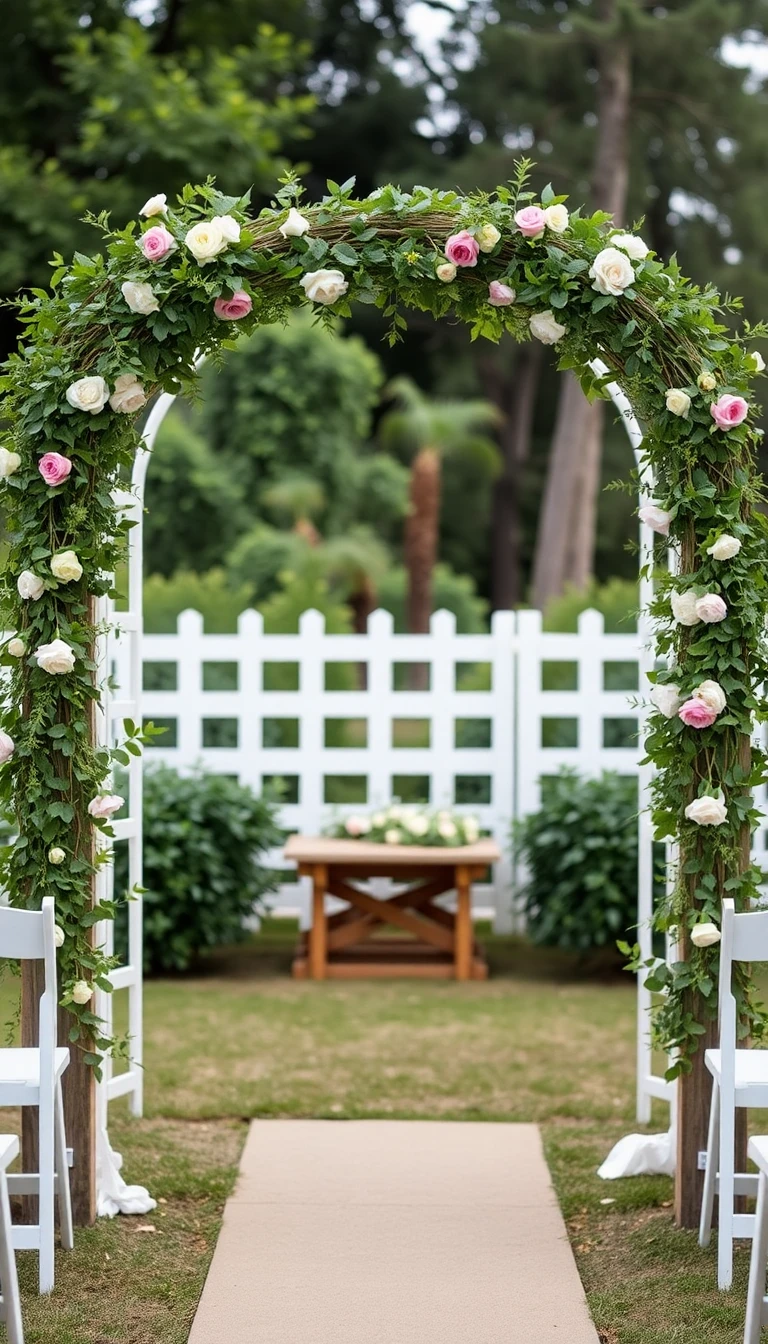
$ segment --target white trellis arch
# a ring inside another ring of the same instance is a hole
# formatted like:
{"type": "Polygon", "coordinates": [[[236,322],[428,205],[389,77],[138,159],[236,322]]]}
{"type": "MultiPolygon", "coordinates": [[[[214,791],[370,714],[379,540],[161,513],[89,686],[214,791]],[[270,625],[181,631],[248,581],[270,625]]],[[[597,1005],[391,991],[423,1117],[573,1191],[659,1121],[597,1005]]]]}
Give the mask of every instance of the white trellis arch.
{"type": "MultiPolygon", "coordinates": [[[[113,612],[104,601],[99,617],[112,628],[100,642],[100,665],[105,692],[100,719],[100,741],[112,743],[120,738],[123,719],[141,720],[143,605],[143,516],[146,479],[150,456],[161,426],[176,397],[166,392],[157,399],[148,416],[134,464],[130,489],[115,492],[121,508],[134,524],[127,538],[127,611],[113,612]],[[109,688],[114,642],[128,643],[129,657],[121,656],[122,680],[117,699],[109,688]]],[[[116,1070],[111,1058],[104,1061],[104,1078],[98,1089],[99,1131],[102,1138],[101,1168],[108,1164],[107,1113],[109,1100],[128,1095],[132,1115],[141,1116],[143,1107],[142,934],[142,902],[140,894],[129,903],[127,960],[111,974],[113,988],[128,990],[129,1053],[126,1068],[116,1070]]],[[[638,938],[644,958],[652,954],[653,866],[651,821],[647,806],[650,767],[645,766],[639,775],[638,894],[638,938]]],[[[637,1070],[637,1119],[647,1124],[654,1096],[672,1102],[673,1086],[653,1073],[649,1032],[651,997],[638,975],[637,1070]]],[[[142,881],[142,758],[131,757],[128,773],[127,815],[113,823],[117,842],[127,842],[129,887],[140,888],[142,881]]],[[[627,396],[613,381],[605,387],[622,420],[634,454],[641,484],[641,504],[651,497],[654,488],[651,472],[642,452],[643,434],[627,396]]],[[[640,585],[641,672],[652,670],[654,663],[653,634],[645,612],[652,593],[652,579],[644,577],[640,585]]],[[[653,558],[654,533],[646,524],[640,524],[640,565],[645,568],[653,558]]],[[[98,1010],[111,1028],[115,1012],[111,995],[99,994],[98,1010]]],[[[113,875],[111,866],[100,871],[99,896],[111,896],[113,875]]],[[[100,938],[110,953],[113,949],[113,924],[100,925],[100,938]]],[[[590,369],[601,378],[610,372],[598,357],[590,362],[590,369]]]]}

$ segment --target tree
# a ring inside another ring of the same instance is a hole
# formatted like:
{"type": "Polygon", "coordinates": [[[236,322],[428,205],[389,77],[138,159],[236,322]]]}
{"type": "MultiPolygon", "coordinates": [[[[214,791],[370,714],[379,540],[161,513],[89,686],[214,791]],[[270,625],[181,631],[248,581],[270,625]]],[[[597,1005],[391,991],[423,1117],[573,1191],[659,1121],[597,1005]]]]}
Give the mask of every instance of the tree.
{"type": "Polygon", "coordinates": [[[492,474],[497,464],[497,453],[491,441],[482,437],[477,431],[498,422],[498,410],[486,401],[432,401],[408,378],[400,377],[389,388],[400,404],[387,413],[380,426],[380,439],[383,445],[412,453],[409,511],[405,526],[404,558],[409,577],[407,611],[408,629],[412,632],[428,631],[432,610],[432,576],[437,561],[441,495],[441,460],[444,455],[474,454],[492,474]]]}

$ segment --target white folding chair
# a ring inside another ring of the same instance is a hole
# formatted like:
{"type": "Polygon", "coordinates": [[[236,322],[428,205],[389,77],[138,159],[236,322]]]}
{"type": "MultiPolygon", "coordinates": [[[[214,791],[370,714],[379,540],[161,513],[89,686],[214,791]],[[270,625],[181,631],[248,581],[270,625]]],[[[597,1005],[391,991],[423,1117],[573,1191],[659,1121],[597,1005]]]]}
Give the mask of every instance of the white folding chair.
{"type": "Polygon", "coordinates": [[[708,1245],[712,1226],[714,1197],[718,1193],[718,1285],[721,1290],[730,1289],[732,1279],[734,1238],[750,1238],[754,1235],[755,1215],[733,1212],[736,1195],[756,1195],[758,1175],[735,1171],[735,1108],[768,1107],[768,1050],[737,1048],[737,1010],[732,988],[733,962],[768,961],[768,910],[736,915],[733,900],[724,900],[722,904],[719,998],[720,1048],[705,1051],[705,1063],[713,1078],[706,1163],[699,1233],[700,1246],[708,1245]]]}
{"type": "Polygon", "coordinates": [[[0,1135],[0,1293],[0,1319],[5,1323],[9,1344],[24,1344],[19,1292],[10,1213],[7,1168],[19,1153],[19,1139],[13,1135],[0,1135]]]}
{"type": "Polygon", "coordinates": [[[72,1249],[73,1241],[68,1162],[61,1087],[61,1077],[69,1062],[69,1049],[56,1047],[57,993],[54,903],[52,898],[45,898],[40,913],[0,907],[0,957],[18,960],[43,960],[45,970],[45,987],[39,1003],[39,1045],[35,1048],[0,1048],[0,1107],[38,1107],[38,1173],[9,1174],[7,1180],[9,1193],[38,1196],[38,1224],[13,1225],[13,1244],[16,1249],[36,1249],[39,1253],[39,1292],[48,1294],[54,1286],[54,1206],[57,1196],[62,1247],[72,1249]]]}
{"type": "Polygon", "coordinates": [[[744,1344],[759,1344],[762,1325],[768,1325],[768,1299],[765,1295],[766,1279],[766,1267],[768,1259],[768,1136],[752,1137],[748,1145],[748,1155],[758,1168],[758,1191],[755,1227],[752,1245],[744,1338],[744,1344]]]}

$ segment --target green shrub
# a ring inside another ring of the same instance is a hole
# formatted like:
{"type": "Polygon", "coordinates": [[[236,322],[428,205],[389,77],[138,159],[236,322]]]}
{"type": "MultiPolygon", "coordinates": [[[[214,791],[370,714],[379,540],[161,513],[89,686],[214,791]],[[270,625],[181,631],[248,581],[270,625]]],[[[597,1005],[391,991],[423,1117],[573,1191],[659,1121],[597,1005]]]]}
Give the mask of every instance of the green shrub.
{"type": "Polygon", "coordinates": [[[545,610],[543,624],[545,630],[569,632],[577,630],[578,616],[583,610],[594,609],[603,613],[606,633],[630,633],[636,629],[639,600],[637,581],[618,578],[613,578],[602,584],[592,583],[583,591],[570,585],[561,597],[550,600],[545,610]]]}
{"type": "Polygon", "coordinates": [[[530,938],[534,943],[582,952],[612,945],[637,923],[637,780],[608,772],[598,779],[580,779],[573,770],[565,770],[544,782],[541,810],[522,820],[515,829],[516,850],[529,869],[529,880],[523,894],[530,938]]]}
{"type": "MultiPolygon", "coordinates": [[[[200,772],[182,776],[168,766],[147,767],[144,777],[144,963],[146,972],[185,971],[201,952],[246,938],[243,921],[255,909],[265,909],[264,896],[275,887],[274,876],[259,860],[266,850],[281,843],[283,834],[276,822],[276,803],[268,797],[259,798],[248,788],[225,776],[200,772]]],[[[127,859],[124,846],[117,846],[115,891],[124,891],[127,884],[127,859]]]]}

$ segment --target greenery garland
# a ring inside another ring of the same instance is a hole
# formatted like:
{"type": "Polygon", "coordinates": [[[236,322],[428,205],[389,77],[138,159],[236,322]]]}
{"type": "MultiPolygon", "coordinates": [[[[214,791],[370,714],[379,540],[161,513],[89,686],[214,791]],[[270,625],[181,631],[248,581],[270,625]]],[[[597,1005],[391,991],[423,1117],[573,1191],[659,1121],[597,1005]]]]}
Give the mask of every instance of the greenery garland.
{"type": "MultiPolygon", "coordinates": [[[[389,319],[391,341],[407,326],[402,309],[413,308],[467,322],[473,338],[533,337],[555,346],[562,367],[576,370],[588,396],[606,395],[587,362],[599,353],[628,394],[646,429],[645,449],[659,487],[650,517],[680,553],[680,578],[662,577],[653,609],[672,670],[659,674],[647,750],[657,767],[654,815],[658,833],[680,838],[680,878],[658,922],[678,930],[682,960],[669,971],[657,967],[652,984],[665,989],[658,1024],[659,1041],[679,1052],[678,1068],[687,1068],[705,1017],[716,1010],[716,950],[690,943],[695,925],[717,924],[724,891],[744,906],[755,894],[757,877],[747,858],[754,818],[750,789],[765,777],[763,757],[748,744],[767,667],[763,628],[767,578],[766,540],[753,464],[758,409],[749,399],[750,380],[763,363],[745,343],[767,333],[762,326],[735,336],[719,318],[738,304],[696,286],[652,256],[639,237],[614,230],[604,213],[582,216],[548,188],[537,205],[525,187],[529,164],[520,164],[514,181],[489,196],[386,186],[356,201],[353,181],[329,185],[322,203],[303,208],[299,183],[288,177],[271,206],[251,220],[247,198],[225,197],[212,184],[186,188],[174,207],[159,195],[144,204],[144,224],[113,231],[106,216],[92,221],[103,234],[103,253],[55,262],[51,293],[35,289],[18,304],[27,335],[0,382],[8,434],[0,459],[10,543],[3,597],[13,633],[0,659],[12,671],[4,686],[4,735],[0,740],[0,798],[14,815],[19,837],[5,856],[2,875],[15,905],[37,908],[44,893],[57,898],[63,1002],[75,1016],[71,1038],[85,1046],[92,1063],[109,1047],[89,1004],[93,982],[107,990],[110,964],[92,944],[92,925],[114,911],[91,903],[95,868],[107,858],[94,847],[94,829],[112,836],[110,769],[141,749],[141,731],[127,723],[125,745],[110,753],[94,747],[96,597],[108,593],[127,527],[112,499],[112,487],[129,471],[138,440],[137,417],[155,394],[193,389],[195,357],[229,346],[233,331],[282,320],[308,301],[322,318],[349,314],[351,301],[376,304],[389,319]],[[700,704],[682,721],[673,699],[700,704]],[[706,696],[717,711],[706,724],[706,696]]],[[[745,1031],[757,1022],[745,982],[741,999],[745,1031]]]]}

